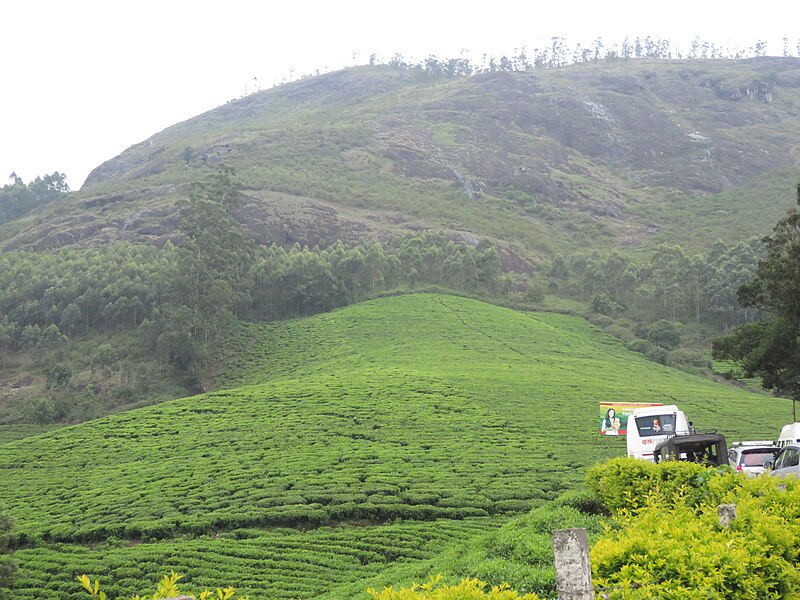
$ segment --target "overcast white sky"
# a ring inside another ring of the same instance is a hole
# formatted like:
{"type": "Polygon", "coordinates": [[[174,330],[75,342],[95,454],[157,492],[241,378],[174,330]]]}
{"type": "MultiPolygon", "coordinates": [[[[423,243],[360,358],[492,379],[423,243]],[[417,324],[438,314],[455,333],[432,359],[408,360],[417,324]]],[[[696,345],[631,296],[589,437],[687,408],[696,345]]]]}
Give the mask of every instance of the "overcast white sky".
{"type": "Polygon", "coordinates": [[[781,55],[785,36],[793,56],[800,36],[800,1],[691,0],[630,1],[528,0],[483,2],[420,0],[385,2],[351,0],[282,2],[226,0],[216,2],[172,0],[9,0],[3,4],[0,43],[0,186],[13,170],[26,181],[56,170],[67,174],[71,189],[78,189],[92,168],[169,126],[252,91],[254,76],[263,90],[282,80],[367,62],[371,52],[388,59],[396,52],[418,60],[433,54],[445,59],[467,52],[476,59],[484,53],[509,56],[519,47],[540,48],[553,36],[565,37],[570,47],[602,36],[607,46],[629,36],[665,37],[686,50],[695,35],[721,46],[746,47],[760,39],[768,42],[768,54],[781,55]]]}

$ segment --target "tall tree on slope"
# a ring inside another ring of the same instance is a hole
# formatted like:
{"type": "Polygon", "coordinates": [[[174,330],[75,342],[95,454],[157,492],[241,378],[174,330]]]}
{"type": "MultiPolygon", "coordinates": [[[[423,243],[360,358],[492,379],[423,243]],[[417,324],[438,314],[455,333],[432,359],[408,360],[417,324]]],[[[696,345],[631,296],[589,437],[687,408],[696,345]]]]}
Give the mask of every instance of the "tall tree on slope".
{"type": "Polygon", "coordinates": [[[787,216],[777,222],[772,235],[763,238],[767,253],[767,258],[759,262],[757,273],[753,281],[742,286],[738,292],[739,302],[746,307],[755,307],[765,312],[763,320],[738,327],[732,335],[716,339],[713,344],[713,354],[715,358],[730,359],[740,364],[746,376],[761,376],[765,388],[793,399],[793,415],[796,422],[795,404],[800,398],[800,183],[797,187],[797,207],[790,210],[787,216]]]}

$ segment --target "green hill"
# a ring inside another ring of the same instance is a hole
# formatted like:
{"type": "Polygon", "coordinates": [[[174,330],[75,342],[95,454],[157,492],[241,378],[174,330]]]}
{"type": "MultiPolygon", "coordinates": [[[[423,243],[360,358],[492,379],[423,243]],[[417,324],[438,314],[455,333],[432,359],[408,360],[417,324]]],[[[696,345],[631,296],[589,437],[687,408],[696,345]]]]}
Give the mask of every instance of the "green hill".
{"type": "Polygon", "coordinates": [[[790,415],[788,402],[722,385],[651,363],[580,319],[556,314],[519,312],[453,296],[418,294],[375,300],[314,317],[267,325],[250,325],[233,342],[241,352],[228,377],[230,389],[135,410],[3,445],[0,455],[0,504],[14,518],[21,545],[16,554],[22,573],[14,598],[80,597],[73,577],[82,572],[117,582],[108,591],[131,594],[169,567],[186,573],[198,586],[232,582],[254,598],[309,598],[404,565],[432,559],[447,546],[503,523],[510,515],[538,506],[579,485],[587,465],[624,452],[624,441],[597,438],[598,401],[656,401],[679,404],[700,428],[715,427],[733,438],[772,438],[790,415]]]}

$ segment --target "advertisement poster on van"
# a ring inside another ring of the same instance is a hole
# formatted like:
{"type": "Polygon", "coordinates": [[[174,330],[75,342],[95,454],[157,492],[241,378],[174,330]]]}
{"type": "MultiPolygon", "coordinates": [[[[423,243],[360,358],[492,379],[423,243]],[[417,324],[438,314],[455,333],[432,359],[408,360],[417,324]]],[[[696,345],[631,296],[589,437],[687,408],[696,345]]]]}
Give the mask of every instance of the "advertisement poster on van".
{"type": "Polygon", "coordinates": [[[626,435],[627,429],[628,417],[633,414],[633,411],[638,408],[658,406],[662,406],[662,403],[608,402],[600,402],[600,429],[599,433],[602,435],[626,435]]]}

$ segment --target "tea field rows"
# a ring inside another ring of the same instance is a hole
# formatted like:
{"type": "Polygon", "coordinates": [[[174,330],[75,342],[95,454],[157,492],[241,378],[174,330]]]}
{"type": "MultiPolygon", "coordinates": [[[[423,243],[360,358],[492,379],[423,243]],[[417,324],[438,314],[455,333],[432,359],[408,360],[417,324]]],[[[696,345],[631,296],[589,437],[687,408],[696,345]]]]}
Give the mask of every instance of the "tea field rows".
{"type": "Polygon", "coordinates": [[[110,536],[127,539],[167,538],[177,533],[202,533],[240,527],[293,524],[316,525],[330,521],[453,518],[526,510],[533,500],[552,498],[578,475],[568,476],[540,450],[526,431],[505,417],[473,403],[443,381],[386,370],[355,373],[347,381],[319,376],[210,394],[111,417],[86,426],[68,428],[27,442],[8,444],[0,459],[0,471],[4,480],[3,505],[15,518],[18,535],[24,540],[101,541],[110,536]]]}
{"type": "MultiPolygon", "coordinates": [[[[790,403],[715,383],[649,362],[579,318],[555,314],[519,312],[453,296],[418,294],[375,300],[311,318],[266,325],[247,324],[222,352],[239,357],[227,372],[227,389],[123,413],[5,444],[0,455],[0,504],[13,518],[21,549],[16,552],[26,578],[19,595],[64,584],[41,563],[71,572],[100,544],[123,566],[128,555],[156,570],[189,564],[192,579],[253,586],[252,598],[279,597],[251,578],[248,566],[230,570],[235,579],[203,578],[215,568],[192,561],[203,544],[261,569],[263,578],[284,582],[292,597],[314,597],[326,589],[321,580],[307,588],[282,580],[281,567],[248,552],[251,545],[272,544],[270,530],[277,527],[309,528],[358,523],[364,537],[397,519],[410,524],[492,521],[539,506],[580,484],[586,466],[624,452],[624,440],[597,437],[598,401],[654,401],[679,404],[699,427],[715,427],[733,438],[773,438],[790,416],[790,403]],[[243,530],[265,530],[263,541],[226,537],[243,530]]],[[[331,552],[306,549],[309,567],[296,567],[304,582],[321,578],[333,586],[338,580],[311,566],[331,552]]],[[[81,563],[93,578],[117,567],[101,562],[81,563]]],[[[352,582],[375,571],[370,561],[354,568],[352,582]]],[[[388,554],[411,561],[424,558],[398,549],[388,554]]],[[[331,566],[349,560],[336,551],[331,566]]],[[[413,533],[424,547],[427,534],[413,533]]]]}
{"type": "Polygon", "coordinates": [[[184,574],[183,582],[187,589],[202,589],[232,583],[243,593],[255,598],[309,598],[318,596],[333,587],[379,574],[393,565],[403,565],[432,558],[450,544],[468,539],[499,525],[498,519],[480,519],[408,522],[370,527],[340,527],[301,531],[282,529],[271,531],[243,529],[219,536],[202,536],[191,539],[169,540],[137,544],[103,544],[96,546],[56,544],[18,551],[15,558],[22,565],[14,600],[30,600],[55,597],[67,600],[79,600],[86,597],[74,578],[85,572],[99,578],[103,588],[112,598],[127,598],[153,584],[171,569],[184,574]]]}

